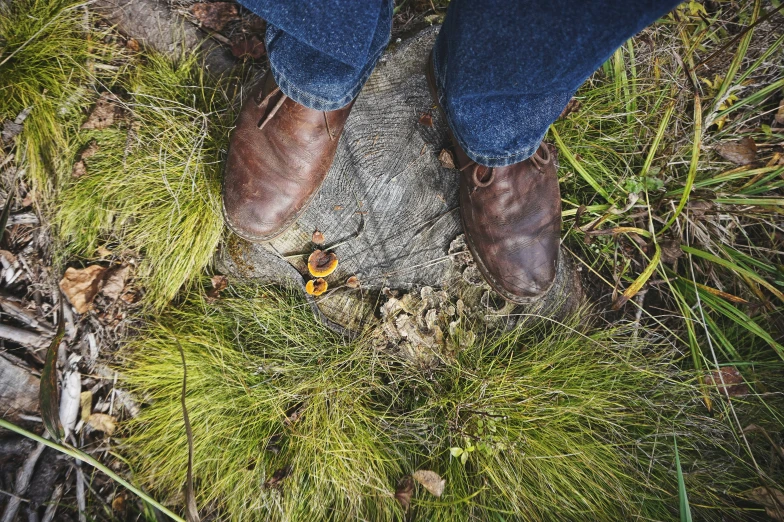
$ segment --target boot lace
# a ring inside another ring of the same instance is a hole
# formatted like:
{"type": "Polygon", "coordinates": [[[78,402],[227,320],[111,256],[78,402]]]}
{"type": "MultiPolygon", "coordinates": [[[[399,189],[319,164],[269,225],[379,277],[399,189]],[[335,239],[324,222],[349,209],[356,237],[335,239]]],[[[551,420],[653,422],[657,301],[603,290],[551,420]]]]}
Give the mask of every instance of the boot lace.
{"type": "MultiPolygon", "coordinates": [[[[281,91],[279,86],[277,86],[263,97],[263,88],[255,100],[256,104],[260,108],[266,104],[267,109],[257,125],[258,129],[262,130],[266,125],[275,115],[280,109],[288,97],[281,91]]],[[[322,111],[327,132],[331,140],[334,140],[336,136],[333,133],[330,126],[328,115],[326,111],[322,111]]]]}

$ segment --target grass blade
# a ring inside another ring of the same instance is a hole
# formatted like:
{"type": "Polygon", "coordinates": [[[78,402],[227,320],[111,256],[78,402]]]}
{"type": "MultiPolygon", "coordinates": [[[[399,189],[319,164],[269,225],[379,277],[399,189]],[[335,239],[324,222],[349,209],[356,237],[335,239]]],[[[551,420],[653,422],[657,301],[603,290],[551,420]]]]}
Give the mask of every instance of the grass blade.
{"type": "Polygon", "coordinates": [[[681,465],[677,443],[677,439],[674,438],[674,450],[676,462],[680,512],[680,518],[681,522],[692,522],[692,518],[687,495],[684,478],[681,465]]]}
{"type": "Polygon", "coordinates": [[[607,192],[587,171],[583,166],[575,157],[565,144],[557,131],[552,125],[550,129],[552,133],[560,152],[567,160],[577,172],[593,189],[610,203],[614,203],[614,201],[607,192]]]}
{"type": "Polygon", "coordinates": [[[659,232],[660,235],[671,226],[679,216],[689,199],[691,190],[696,176],[700,153],[700,148],[702,140],[702,114],[701,103],[699,95],[695,94],[694,101],[694,140],[690,166],[682,196],[678,205],[674,213],[664,226],[659,232]]]}
{"type": "Polygon", "coordinates": [[[18,434],[35,441],[43,444],[55,450],[92,466],[100,471],[116,482],[120,484],[163,513],[176,522],[187,522],[138,488],[134,486],[107,467],[91,456],[86,454],[75,448],[48,440],[24,429],[4,419],[0,419],[0,427],[10,430],[18,434]]]}

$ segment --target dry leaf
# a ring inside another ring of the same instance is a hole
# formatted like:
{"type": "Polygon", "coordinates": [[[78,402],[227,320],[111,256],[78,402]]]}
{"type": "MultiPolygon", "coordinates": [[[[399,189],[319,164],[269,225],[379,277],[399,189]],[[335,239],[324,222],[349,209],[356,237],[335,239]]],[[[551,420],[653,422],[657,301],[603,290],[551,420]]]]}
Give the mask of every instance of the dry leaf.
{"type": "Polygon", "coordinates": [[[289,465],[275,471],[271,477],[264,483],[264,488],[276,488],[280,487],[280,483],[291,473],[292,467],[289,465]]]}
{"type": "Polygon", "coordinates": [[[316,250],[308,257],[308,269],[311,275],[315,277],[325,277],[331,274],[336,268],[338,264],[338,259],[336,254],[332,252],[328,252],[320,250],[316,250]]]}
{"type": "Polygon", "coordinates": [[[453,157],[450,151],[443,149],[439,154],[438,159],[442,166],[449,169],[454,169],[455,165],[453,157]]]}
{"type": "Polygon", "coordinates": [[[110,257],[112,254],[111,250],[108,249],[104,246],[99,246],[97,249],[96,254],[97,254],[99,258],[103,259],[104,258],[110,257]]]}
{"type": "Polygon", "coordinates": [[[736,367],[732,366],[726,366],[710,373],[706,380],[708,384],[718,387],[719,391],[722,396],[741,397],[748,395],[750,391],[742,376],[736,367]]]}
{"type": "Polygon", "coordinates": [[[100,96],[87,119],[84,123],[81,128],[85,130],[99,130],[107,128],[113,124],[118,111],[117,103],[120,99],[111,92],[104,92],[100,96]]]}
{"type": "Polygon", "coordinates": [[[778,110],[774,116],[774,121],[780,125],[784,125],[784,99],[782,99],[779,104],[778,110]]]}
{"type": "Polygon", "coordinates": [[[116,428],[116,419],[110,415],[102,413],[93,413],[88,418],[87,422],[93,429],[104,432],[107,436],[112,436],[116,428]]]}
{"type": "Polygon", "coordinates": [[[108,270],[104,279],[105,281],[100,293],[112,301],[115,301],[122,293],[125,287],[126,280],[131,269],[129,265],[113,267],[108,270]]]}
{"type": "Polygon", "coordinates": [[[312,235],[312,242],[318,245],[321,245],[325,243],[325,238],[322,232],[318,230],[315,230],[312,235]]]}
{"type": "Polygon", "coordinates": [[[427,470],[419,470],[413,473],[413,478],[423,486],[428,492],[437,497],[441,496],[444,490],[445,484],[445,479],[442,479],[440,475],[433,471],[427,470]]]}
{"type": "Polygon", "coordinates": [[[237,39],[232,39],[231,51],[233,56],[240,58],[249,58],[257,60],[266,55],[266,49],[263,41],[255,35],[248,36],[242,36],[237,39]]]}
{"type": "Polygon", "coordinates": [[[84,161],[80,160],[73,164],[71,175],[73,179],[79,178],[87,174],[86,166],[84,161]]]}
{"type": "Polygon", "coordinates": [[[355,289],[360,287],[360,283],[358,279],[355,275],[351,275],[347,280],[345,284],[349,288],[355,289]]]}
{"type": "Polygon", "coordinates": [[[725,159],[738,165],[746,165],[752,163],[756,160],[757,149],[756,144],[751,137],[747,137],[735,142],[724,142],[715,146],[716,152],[725,159]]]}
{"type": "Polygon", "coordinates": [[[80,155],[81,159],[88,159],[95,155],[101,148],[95,140],[91,140],[87,146],[81,151],[80,155]]]}
{"type": "Polygon", "coordinates": [[[224,275],[217,274],[211,277],[212,289],[207,290],[206,294],[208,302],[212,302],[220,297],[220,292],[227,288],[228,284],[228,278],[224,275]]]}
{"type": "Polygon", "coordinates": [[[82,314],[87,312],[100,289],[106,269],[99,265],[92,265],[82,269],[68,268],[59,284],[60,288],[69,301],[73,306],[77,313],[82,314]]]}
{"type": "Polygon", "coordinates": [[[111,503],[111,507],[113,512],[120,512],[124,511],[126,498],[124,494],[120,493],[113,498],[111,503]]]}
{"type": "Polygon", "coordinates": [[[680,241],[676,240],[665,240],[660,243],[661,249],[661,259],[663,263],[672,264],[683,255],[683,252],[680,241]]]}
{"type": "Polygon", "coordinates": [[[558,118],[559,120],[567,118],[570,114],[578,112],[581,108],[581,102],[573,97],[567,104],[558,118]]]}
{"type": "Polygon", "coordinates": [[[408,512],[414,489],[414,482],[411,475],[405,475],[398,481],[394,497],[400,504],[404,512],[408,512]]]}
{"type": "Polygon", "coordinates": [[[191,12],[199,21],[202,27],[216,31],[222,31],[228,23],[239,19],[239,12],[236,4],[231,2],[213,2],[209,3],[204,2],[191,5],[191,12]]]}
{"type": "Polygon", "coordinates": [[[758,487],[748,493],[748,497],[753,501],[763,505],[765,507],[766,513],[771,519],[777,522],[784,522],[784,494],[781,490],[770,487],[758,487]]]}
{"type": "Polygon", "coordinates": [[[133,38],[129,38],[126,42],[125,44],[126,48],[132,52],[138,52],[141,50],[141,46],[137,40],[133,38]]]}
{"type": "Polygon", "coordinates": [[[88,390],[81,393],[80,397],[81,419],[83,422],[87,422],[92,410],[92,391],[88,390]]]}
{"type": "Polygon", "coordinates": [[[420,116],[419,121],[419,123],[428,127],[433,127],[433,122],[432,115],[429,113],[424,113],[420,116]]]}

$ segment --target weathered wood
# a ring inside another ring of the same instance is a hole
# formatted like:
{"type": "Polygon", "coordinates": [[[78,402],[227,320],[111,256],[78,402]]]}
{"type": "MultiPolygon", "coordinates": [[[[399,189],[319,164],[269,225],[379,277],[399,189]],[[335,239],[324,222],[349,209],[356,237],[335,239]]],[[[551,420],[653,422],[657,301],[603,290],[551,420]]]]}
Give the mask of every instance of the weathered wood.
{"type": "Polygon", "coordinates": [[[572,266],[562,254],[556,283],[546,297],[531,305],[520,307],[504,304],[484,283],[459,236],[461,232],[457,197],[458,172],[443,166],[438,159],[439,153],[448,147],[446,124],[430,97],[424,72],[426,60],[438,30],[433,27],[391,48],[382,59],[357,100],[342,136],[335,161],[322,188],[298,222],[280,237],[265,245],[250,244],[232,236],[218,256],[218,265],[230,275],[270,282],[287,283],[303,289],[303,276],[307,277],[306,258],[316,248],[311,242],[313,230],[320,230],[338,255],[339,267],[328,279],[331,291],[316,299],[324,314],[337,323],[353,328],[372,318],[381,290],[387,288],[411,292],[425,286],[443,288],[480,316],[513,317],[518,314],[561,315],[581,301],[580,284],[572,266]],[[344,284],[349,276],[356,276],[362,285],[358,291],[345,288],[344,284]],[[432,126],[419,122],[424,113],[432,116],[432,126]]]}
{"type": "Polygon", "coordinates": [[[20,415],[30,414],[37,415],[39,408],[39,378],[35,376],[28,370],[0,355],[0,416],[17,423],[20,415]]]}

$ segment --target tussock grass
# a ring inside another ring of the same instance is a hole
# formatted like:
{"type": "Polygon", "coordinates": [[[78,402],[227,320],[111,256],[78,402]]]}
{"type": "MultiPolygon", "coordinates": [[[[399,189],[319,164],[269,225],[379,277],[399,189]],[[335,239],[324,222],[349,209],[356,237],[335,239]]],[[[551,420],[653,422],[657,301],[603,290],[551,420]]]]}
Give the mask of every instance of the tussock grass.
{"type": "Polygon", "coordinates": [[[24,167],[36,195],[51,198],[57,186],[71,170],[70,145],[83,119],[82,113],[90,104],[93,97],[91,86],[98,80],[110,78],[116,72],[109,68],[94,69],[94,64],[111,60],[116,51],[101,42],[103,35],[93,30],[93,18],[84,7],[84,3],[71,0],[17,0],[0,4],[0,120],[13,120],[26,109],[31,109],[18,142],[17,157],[19,164],[24,167]]]}
{"type": "Polygon", "coordinates": [[[66,245],[64,256],[80,255],[92,257],[98,247],[107,243],[117,248],[143,254],[138,274],[146,288],[145,301],[155,309],[163,307],[208,264],[220,239],[223,228],[220,205],[221,155],[233,117],[229,100],[220,82],[208,81],[194,54],[175,63],[160,56],[150,54],[144,63],[138,63],[117,87],[126,90],[129,100],[123,103],[128,114],[127,124],[98,131],[82,131],[79,136],[81,148],[93,141],[98,145],[97,153],[87,160],[87,174],[67,185],[58,204],[55,221],[60,235],[66,245]]]}
{"type": "Polygon", "coordinates": [[[416,520],[614,520],[671,518],[679,507],[672,441],[676,433],[692,505],[726,506],[727,496],[754,483],[733,453],[738,450],[725,424],[699,414],[699,392],[676,370],[673,349],[656,336],[637,337],[627,328],[589,332],[572,324],[533,330],[525,326],[503,335],[487,334],[426,374],[391,355],[373,350],[361,339],[348,343],[315,321],[307,307],[287,293],[269,288],[235,287],[227,297],[211,304],[196,295],[149,326],[129,347],[124,383],[148,402],[140,417],[128,421],[124,447],[147,487],[176,499],[185,481],[186,441],[179,402],[182,373],[179,348],[183,349],[188,367],[187,402],[195,439],[195,472],[199,503],[232,520],[396,520],[404,516],[393,496],[398,479],[418,469],[433,469],[446,479],[445,495],[438,500],[419,488],[412,503],[416,520]],[[290,472],[277,488],[264,486],[276,472],[289,466],[290,472]],[[728,469],[710,474],[705,464],[719,456],[728,469]]]}

